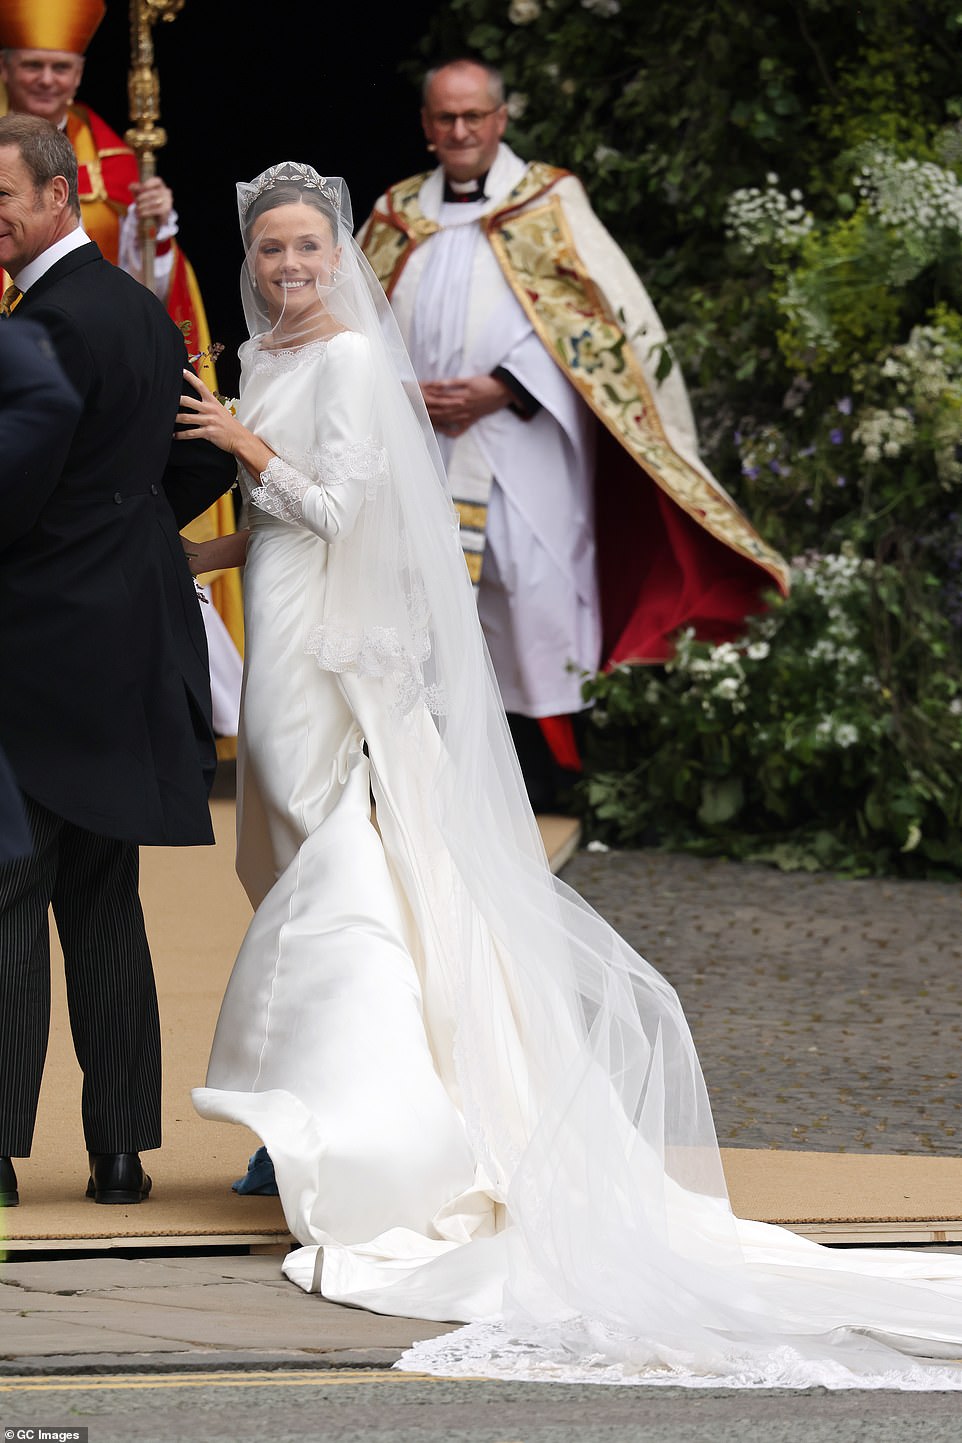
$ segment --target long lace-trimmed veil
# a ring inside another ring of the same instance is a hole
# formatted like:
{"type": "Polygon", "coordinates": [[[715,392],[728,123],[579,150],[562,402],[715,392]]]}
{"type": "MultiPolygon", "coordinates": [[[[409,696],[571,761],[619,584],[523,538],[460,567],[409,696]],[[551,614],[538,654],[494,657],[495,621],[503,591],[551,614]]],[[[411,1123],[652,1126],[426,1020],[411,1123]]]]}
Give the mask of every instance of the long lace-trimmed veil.
{"type": "MultiPolygon", "coordinates": [[[[350,202],[344,181],[287,161],[237,189],[243,230],[263,193],[279,187],[325,192],[336,229],[337,269],[324,287],[325,307],[337,324],[365,336],[375,374],[378,456],[355,531],[331,548],[323,614],[311,619],[311,647],[320,666],[339,673],[368,740],[378,816],[392,872],[405,899],[437,1070],[463,1113],[471,1141],[508,1221],[510,1265],[502,1317],[418,1347],[413,1366],[631,1381],[960,1387],[962,1372],[927,1358],[957,1356],[962,1335],[962,1267],[948,1257],[939,1290],[863,1271],[856,1276],[839,1270],[844,1258],[756,1224],[750,1236],[731,1213],[704,1080],[682,1008],[672,987],[550,869],[527,798],[481,631],[438,449],[413,370],[385,295],[353,238],[350,202]],[[776,1260],[760,1266],[759,1248],[776,1260]]],[[[241,277],[252,348],[278,344],[247,259],[241,277]]],[[[311,344],[311,337],[286,334],[283,345],[311,344]]]]}

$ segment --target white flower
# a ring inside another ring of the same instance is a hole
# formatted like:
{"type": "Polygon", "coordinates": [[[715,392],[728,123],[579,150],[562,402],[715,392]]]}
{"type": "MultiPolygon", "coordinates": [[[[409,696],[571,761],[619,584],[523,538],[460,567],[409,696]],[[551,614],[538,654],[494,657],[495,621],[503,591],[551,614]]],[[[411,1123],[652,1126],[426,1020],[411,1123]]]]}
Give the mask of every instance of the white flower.
{"type": "Polygon", "coordinates": [[[770,648],[769,643],[762,641],[752,643],[747,647],[746,652],[747,657],[752,660],[764,660],[770,653],[770,648]]]}
{"type": "Polygon", "coordinates": [[[875,145],[863,152],[863,163],[855,178],[855,186],[867,208],[883,225],[897,229],[923,245],[940,230],[949,230],[962,235],[962,186],[953,171],[930,162],[920,162],[912,158],[900,160],[883,145],[875,145]]]}
{"type": "Polygon", "coordinates": [[[962,715],[962,697],[956,697],[949,703],[949,712],[953,715],[957,716],[962,715]]]}
{"type": "Polygon", "coordinates": [[[725,700],[733,700],[737,695],[740,688],[740,682],[738,678],[734,676],[728,676],[720,680],[713,689],[713,695],[725,700]]]}
{"type": "Polygon", "coordinates": [[[873,408],[861,412],[852,437],[862,445],[865,459],[870,462],[877,462],[883,455],[890,458],[898,456],[915,438],[915,423],[911,414],[905,407],[896,407],[889,411],[873,408]]]}
{"type": "Polygon", "coordinates": [[[582,7],[591,12],[603,17],[608,18],[618,13],[621,9],[620,0],[581,0],[582,7]]]}
{"type": "Polygon", "coordinates": [[[777,176],[771,173],[766,177],[767,188],[764,192],[756,188],[741,188],[732,193],[726,204],[725,225],[727,235],[749,254],[766,247],[792,248],[813,228],[814,219],[801,203],[801,193],[794,190],[788,198],[777,187],[777,176]]]}
{"type": "Polygon", "coordinates": [[[513,91],[507,96],[506,103],[506,107],[508,115],[511,120],[519,120],[524,114],[528,104],[528,97],[524,92],[513,91]]]}
{"type": "Polygon", "coordinates": [[[542,7],[539,0],[510,0],[508,11],[508,17],[510,22],[515,25],[524,25],[532,23],[540,16],[542,7]]]}
{"type": "Polygon", "coordinates": [[[880,370],[882,376],[892,383],[892,391],[907,404],[891,413],[900,418],[900,429],[891,436],[891,426],[869,428],[868,441],[872,448],[871,460],[897,456],[912,437],[905,423],[907,418],[919,416],[919,429],[928,429],[938,478],[944,489],[952,489],[962,483],[962,456],[958,452],[959,415],[962,410],[962,350],[940,325],[914,326],[907,341],[895,347],[883,361],[880,370]]]}
{"type": "Polygon", "coordinates": [[[834,718],[827,718],[818,723],[815,732],[816,740],[845,749],[853,745],[858,741],[859,735],[857,728],[853,724],[836,722],[834,718]]]}

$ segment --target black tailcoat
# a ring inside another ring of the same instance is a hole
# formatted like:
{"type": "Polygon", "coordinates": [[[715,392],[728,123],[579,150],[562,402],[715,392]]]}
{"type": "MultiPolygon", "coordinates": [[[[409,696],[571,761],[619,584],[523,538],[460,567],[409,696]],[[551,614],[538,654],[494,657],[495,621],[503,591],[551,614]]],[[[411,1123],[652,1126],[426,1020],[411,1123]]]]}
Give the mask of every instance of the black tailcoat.
{"type": "Polygon", "coordinates": [[[59,816],[100,835],[149,844],[194,844],[213,840],[206,796],[216,760],[211,728],[208,662],[204,626],[177,531],[229,488],[234,478],[234,460],[205,441],[172,441],[186,358],[183,336],[154,295],[105,259],[91,242],[66,255],[27,291],[6,327],[28,319],[42,324],[83,406],[65,457],[25,485],[0,465],[0,738],[22,790],[59,816]]]}

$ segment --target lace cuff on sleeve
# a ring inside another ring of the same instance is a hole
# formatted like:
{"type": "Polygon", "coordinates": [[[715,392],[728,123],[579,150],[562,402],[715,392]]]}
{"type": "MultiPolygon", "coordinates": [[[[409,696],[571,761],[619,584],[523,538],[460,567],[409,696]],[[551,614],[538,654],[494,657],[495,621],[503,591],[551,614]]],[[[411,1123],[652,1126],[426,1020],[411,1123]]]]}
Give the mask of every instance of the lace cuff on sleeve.
{"type": "Polygon", "coordinates": [[[275,454],[260,475],[261,484],[251,490],[250,501],[260,509],[284,521],[297,522],[303,520],[303,499],[308,489],[317,483],[275,454]]]}
{"type": "Polygon", "coordinates": [[[294,466],[279,456],[273,456],[259,478],[261,484],[251,489],[250,500],[261,510],[283,520],[296,523],[305,522],[303,502],[307,492],[314,487],[325,489],[349,483],[359,493],[357,505],[366,497],[370,498],[387,476],[386,452],[371,439],[345,446],[338,446],[326,443],[300,458],[301,466],[294,466]]]}

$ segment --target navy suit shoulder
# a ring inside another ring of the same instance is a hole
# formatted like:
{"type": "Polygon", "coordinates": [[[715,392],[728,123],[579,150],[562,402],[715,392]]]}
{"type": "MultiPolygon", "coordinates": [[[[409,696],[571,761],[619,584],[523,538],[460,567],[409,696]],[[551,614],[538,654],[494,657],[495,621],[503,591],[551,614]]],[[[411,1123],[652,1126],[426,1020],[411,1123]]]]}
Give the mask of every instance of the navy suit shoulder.
{"type": "Polygon", "coordinates": [[[0,546],[5,535],[17,534],[34,522],[40,507],[59,477],[81,410],[80,397],[67,379],[44,328],[24,320],[17,325],[0,323],[0,546]]]}

